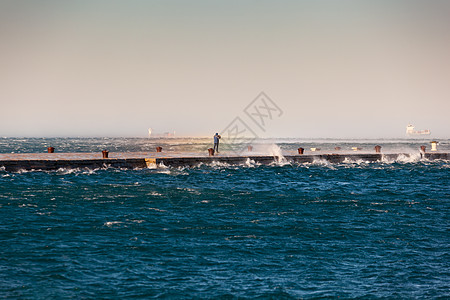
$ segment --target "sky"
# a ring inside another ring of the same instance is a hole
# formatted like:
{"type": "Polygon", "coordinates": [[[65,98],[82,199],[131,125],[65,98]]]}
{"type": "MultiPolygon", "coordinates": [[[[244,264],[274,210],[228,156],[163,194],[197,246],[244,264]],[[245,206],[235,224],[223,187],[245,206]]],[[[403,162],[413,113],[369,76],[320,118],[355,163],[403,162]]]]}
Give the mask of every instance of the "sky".
{"type": "Polygon", "coordinates": [[[406,124],[411,123],[418,129],[430,129],[433,137],[450,138],[450,1],[424,0],[337,1],[333,0],[295,1],[196,0],[186,1],[104,0],[54,1],[0,0],[0,137],[42,137],[103,136],[146,137],[148,128],[158,133],[175,131],[177,136],[209,136],[226,128],[238,117],[260,137],[351,138],[390,138],[405,137],[406,124]],[[262,91],[279,107],[279,113],[267,118],[263,130],[244,111],[262,91]]]}

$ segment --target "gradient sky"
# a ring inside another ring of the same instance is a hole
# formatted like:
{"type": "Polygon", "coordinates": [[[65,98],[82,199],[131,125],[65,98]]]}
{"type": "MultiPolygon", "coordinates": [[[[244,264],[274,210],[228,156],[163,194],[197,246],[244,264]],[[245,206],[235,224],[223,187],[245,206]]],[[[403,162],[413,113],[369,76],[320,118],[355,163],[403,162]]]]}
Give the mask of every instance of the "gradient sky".
{"type": "Polygon", "coordinates": [[[157,132],[176,131],[177,135],[208,136],[225,128],[262,90],[271,97],[283,111],[283,115],[268,124],[266,133],[256,132],[261,137],[289,137],[378,138],[405,137],[405,126],[411,121],[418,129],[432,129],[432,137],[450,138],[450,1],[320,1],[175,1],[115,0],[95,1],[50,1],[0,0],[0,136],[146,136],[149,126],[157,132]]]}

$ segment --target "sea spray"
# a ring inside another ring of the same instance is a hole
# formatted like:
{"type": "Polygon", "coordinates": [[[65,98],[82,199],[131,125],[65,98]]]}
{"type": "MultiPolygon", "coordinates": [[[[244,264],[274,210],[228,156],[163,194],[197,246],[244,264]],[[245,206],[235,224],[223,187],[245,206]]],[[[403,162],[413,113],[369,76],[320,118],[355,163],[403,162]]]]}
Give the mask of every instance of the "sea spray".
{"type": "Polygon", "coordinates": [[[423,159],[421,153],[415,152],[417,153],[402,153],[398,155],[382,155],[381,160],[382,163],[390,164],[395,163],[416,163],[422,160],[428,160],[424,158],[423,159]]]}
{"type": "Polygon", "coordinates": [[[289,163],[282,153],[282,149],[277,145],[275,144],[271,144],[273,145],[268,146],[268,154],[274,157],[275,159],[275,163],[278,165],[282,166],[288,164],[290,164],[289,163]]]}

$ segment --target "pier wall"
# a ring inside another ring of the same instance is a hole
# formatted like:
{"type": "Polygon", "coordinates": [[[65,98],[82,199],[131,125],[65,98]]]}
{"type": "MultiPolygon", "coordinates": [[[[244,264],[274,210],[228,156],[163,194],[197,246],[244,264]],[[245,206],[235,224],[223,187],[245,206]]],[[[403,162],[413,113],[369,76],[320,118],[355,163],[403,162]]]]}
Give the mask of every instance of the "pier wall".
{"type": "Polygon", "coordinates": [[[42,170],[46,171],[50,170],[67,169],[86,169],[109,168],[124,168],[128,169],[141,168],[146,168],[147,166],[145,159],[99,159],[77,160],[14,160],[0,161],[0,168],[4,168],[5,170],[14,172],[22,170],[42,170]]]}
{"type": "MultiPolygon", "coordinates": [[[[178,167],[190,167],[197,166],[201,164],[222,163],[233,165],[245,164],[250,161],[258,164],[268,165],[281,160],[294,163],[311,163],[315,161],[326,161],[332,163],[341,163],[345,161],[364,161],[373,162],[385,160],[395,161],[401,155],[408,158],[412,155],[407,153],[389,154],[379,154],[350,153],[348,154],[324,154],[302,155],[290,155],[282,157],[266,156],[193,156],[186,157],[181,155],[163,157],[121,158],[91,159],[26,159],[22,158],[18,159],[0,160],[0,168],[9,171],[14,172],[22,170],[44,170],[75,169],[120,168],[131,169],[163,166],[178,167]]],[[[450,153],[421,153],[422,158],[432,160],[439,159],[450,160],[450,153]]]]}

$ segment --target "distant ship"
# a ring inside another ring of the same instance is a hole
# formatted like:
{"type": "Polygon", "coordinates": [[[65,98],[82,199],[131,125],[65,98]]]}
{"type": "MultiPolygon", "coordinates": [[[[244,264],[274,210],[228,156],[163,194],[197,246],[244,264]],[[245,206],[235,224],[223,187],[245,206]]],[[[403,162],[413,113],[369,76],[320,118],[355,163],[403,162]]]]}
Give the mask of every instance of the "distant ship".
{"type": "Polygon", "coordinates": [[[409,124],[406,128],[406,134],[409,136],[426,135],[430,135],[431,133],[431,131],[427,129],[425,130],[415,130],[415,127],[413,125],[409,124]]]}

